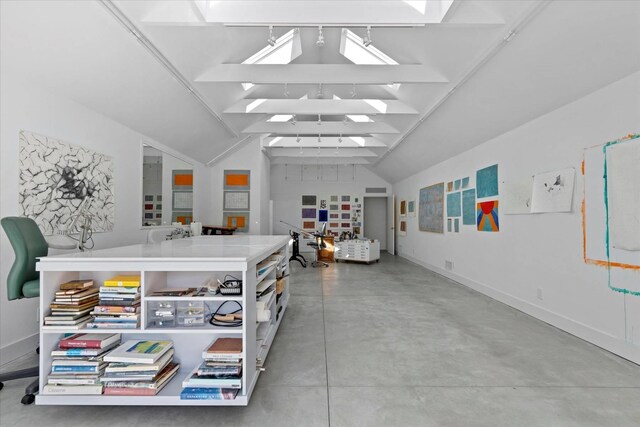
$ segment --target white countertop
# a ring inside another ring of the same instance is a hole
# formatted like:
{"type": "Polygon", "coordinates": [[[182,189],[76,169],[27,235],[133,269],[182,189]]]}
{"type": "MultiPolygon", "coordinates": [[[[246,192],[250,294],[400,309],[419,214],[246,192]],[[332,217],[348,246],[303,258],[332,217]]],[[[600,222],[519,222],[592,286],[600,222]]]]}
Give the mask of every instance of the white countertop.
{"type": "Polygon", "coordinates": [[[104,249],[70,253],[44,257],[38,260],[43,263],[60,262],[67,262],[124,261],[140,260],[145,261],[167,261],[188,259],[192,261],[231,261],[250,262],[257,258],[266,256],[291,239],[288,235],[267,236],[255,235],[232,235],[230,236],[200,236],[188,238],[164,241],[156,244],[141,244],[104,249]]]}

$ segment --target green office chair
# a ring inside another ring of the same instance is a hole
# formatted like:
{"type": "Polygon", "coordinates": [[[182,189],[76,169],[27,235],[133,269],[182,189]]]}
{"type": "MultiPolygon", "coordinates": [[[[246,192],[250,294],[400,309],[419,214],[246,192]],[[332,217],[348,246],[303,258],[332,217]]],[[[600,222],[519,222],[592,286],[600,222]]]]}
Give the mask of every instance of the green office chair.
{"type": "MultiPolygon", "coordinates": [[[[0,220],[2,226],[13,248],[15,255],[15,260],[7,278],[7,291],[9,300],[38,297],[40,288],[39,274],[35,268],[37,258],[47,256],[48,250],[48,245],[35,221],[29,218],[13,217],[7,217],[0,220]]],[[[0,374],[0,390],[4,381],[39,376],[39,367],[34,367],[0,374]]],[[[22,399],[22,404],[30,404],[34,402],[39,386],[38,378],[27,386],[25,390],[25,395],[22,399]]]]}

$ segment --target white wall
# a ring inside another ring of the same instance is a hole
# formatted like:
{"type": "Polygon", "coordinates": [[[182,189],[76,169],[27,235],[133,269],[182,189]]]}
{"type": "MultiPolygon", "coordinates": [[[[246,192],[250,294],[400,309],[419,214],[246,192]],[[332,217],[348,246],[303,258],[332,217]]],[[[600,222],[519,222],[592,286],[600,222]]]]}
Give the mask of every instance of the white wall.
{"type": "MultiPolygon", "coordinates": [[[[27,130],[91,149],[113,157],[114,167],[115,223],[113,232],[94,234],[95,248],[104,248],[146,242],[146,231],[141,229],[141,141],[148,138],[116,122],[63,97],[49,93],[4,70],[0,74],[0,166],[0,217],[19,215],[18,206],[18,134],[20,130],[27,130]]],[[[14,259],[13,251],[4,233],[0,233],[0,360],[5,362],[35,349],[38,325],[36,317],[37,299],[7,300],[6,289],[6,279],[14,259]]],[[[196,165],[195,197],[196,201],[195,211],[199,218],[207,218],[210,213],[204,197],[200,197],[200,191],[209,183],[209,170],[201,164],[196,165]]],[[[170,153],[179,154],[154,141],[153,145],[170,153]]]]}
{"type": "Polygon", "coordinates": [[[208,202],[212,211],[212,225],[221,225],[223,218],[223,194],[224,170],[250,170],[250,224],[248,234],[268,234],[268,228],[269,190],[268,178],[269,174],[269,159],[262,151],[259,140],[255,138],[234,152],[212,165],[210,169],[210,179],[209,183],[211,198],[208,202]]]}
{"type": "MultiPolygon", "coordinates": [[[[295,169],[299,169],[301,165],[289,165],[287,170],[287,165],[271,165],[271,198],[274,204],[273,225],[274,234],[288,234],[289,227],[279,222],[282,220],[298,227],[302,227],[301,210],[301,195],[306,194],[312,195],[333,194],[365,195],[365,187],[386,187],[389,193],[391,188],[390,184],[363,166],[355,165],[355,174],[339,174],[338,181],[301,181],[299,171],[296,175],[295,169]]],[[[301,243],[301,250],[307,249],[301,243]]]]}
{"type": "MultiPolygon", "coordinates": [[[[419,188],[467,176],[475,177],[475,170],[495,163],[499,164],[499,181],[533,175],[538,172],[574,167],[578,173],[572,214],[499,215],[500,231],[496,233],[474,231],[474,226],[462,226],[462,232],[441,235],[418,231],[417,218],[409,218],[407,237],[398,237],[399,254],[580,337],[640,364],[640,297],[628,296],[608,290],[606,270],[598,266],[586,265],[583,260],[583,243],[580,205],[583,198],[583,178],[580,172],[584,148],[605,143],[640,130],[640,72],[628,77],[459,155],[395,184],[394,190],[398,198],[418,198],[419,188]],[[453,272],[444,270],[445,259],[454,261],[453,272]],[[537,298],[538,287],[542,290],[543,300],[537,298]]],[[[627,279],[640,281],[640,270],[627,279]]]]}

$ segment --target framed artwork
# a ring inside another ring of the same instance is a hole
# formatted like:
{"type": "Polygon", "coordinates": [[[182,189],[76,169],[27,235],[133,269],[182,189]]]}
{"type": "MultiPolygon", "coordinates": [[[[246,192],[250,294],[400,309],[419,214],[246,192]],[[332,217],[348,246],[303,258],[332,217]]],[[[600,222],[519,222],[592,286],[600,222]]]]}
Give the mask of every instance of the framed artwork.
{"type": "Polygon", "coordinates": [[[145,203],[144,208],[146,210],[153,210],[154,206],[153,203],[145,203]]]}
{"type": "Polygon", "coordinates": [[[224,191],[223,210],[228,211],[245,211],[249,210],[250,206],[250,191],[224,191]]]}
{"type": "Polygon", "coordinates": [[[418,220],[419,218],[419,230],[427,232],[444,233],[444,183],[439,183],[428,187],[425,187],[420,190],[418,220]]]}
{"type": "Polygon", "coordinates": [[[461,194],[459,191],[457,192],[447,194],[447,217],[457,217],[461,216],[461,194]]]}
{"type": "Polygon", "coordinates": [[[333,202],[338,202],[338,196],[336,195],[332,195],[334,196],[330,196],[330,201],[333,202]]]}
{"type": "Polygon", "coordinates": [[[498,195],[498,165],[497,164],[481,169],[476,172],[476,197],[479,198],[493,197],[498,195]]]}
{"type": "Polygon", "coordinates": [[[340,218],[340,214],[336,213],[330,213],[330,218],[333,219],[338,219],[340,218]]]}
{"type": "Polygon", "coordinates": [[[499,230],[498,207],[498,200],[492,200],[494,201],[477,202],[477,231],[498,232],[499,230]]]}
{"type": "Polygon", "coordinates": [[[349,213],[343,213],[342,212],[341,217],[343,220],[347,220],[351,219],[351,214],[349,213]]]}
{"type": "Polygon", "coordinates": [[[345,195],[341,196],[341,201],[344,202],[350,202],[351,198],[351,196],[349,195],[345,195]]]}
{"type": "Polygon", "coordinates": [[[154,218],[154,214],[152,213],[145,213],[144,216],[145,219],[152,219],[154,218]]]}
{"type": "Polygon", "coordinates": [[[304,219],[313,219],[315,220],[317,216],[317,210],[314,208],[303,208],[302,211],[302,216],[300,216],[304,219]]]}
{"type": "Polygon", "coordinates": [[[162,204],[156,204],[155,207],[156,210],[162,210],[162,204]]]}
{"type": "Polygon", "coordinates": [[[248,232],[249,228],[249,224],[250,212],[223,212],[223,225],[229,227],[236,227],[238,232],[248,232]]]}
{"type": "Polygon", "coordinates": [[[224,170],[224,181],[223,190],[250,190],[250,170],[224,170]]]}
{"type": "Polygon", "coordinates": [[[156,197],[156,201],[161,202],[162,202],[162,195],[157,195],[156,197]]]}
{"type": "Polygon", "coordinates": [[[310,229],[315,230],[316,228],[316,222],[314,221],[303,221],[303,229],[310,229]]]}
{"type": "Polygon", "coordinates": [[[351,224],[349,223],[342,223],[341,226],[343,228],[351,228],[351,224]]]}
{"type": "Polygon", "coordinates": [[[317,204],[317,196],[313,195],[303,195],[302,198],[302,206],[314,206],[314,208],[317,204]]]}
{"type": "Polygon", "coordinates": [[[193,170],[172,170],[172,186],[174,190],[193,190],[193,170]]]}
{"type": "Polygon", "coordinates": [[[415,217],[416,211],[416,205],[415,200],[411,200],[407,201],[407,216],[411,217],[415,217]]]}
{"type": "Polygon", "coordinates": [[[345,211],[343,210],[351,210],[351,205],[349,204],[342,204],[341,209],[341,210],[345,211]]]}
{"type": "Polygon", "coordinates": [[[340,206],[337,204],[331,204],[329,208],[331,210],[340,210],[340,206]]]}
{"type": "Polygon", "coordinates": [[[173,191],[173,210],[191,210],[193,205],[193,191],[173,191]]]}
{"type": "Polygon", "coordinates": [[[332,228],[339,228],[339,223],[335,222],[331,222],[333,223],[329,223],[329,227],[332,228]]]}
{"type": "Polygon", "coordinates": [[[156,219],[161,219],[162,217],[162,213],[156,213],[155,216],[156,219]]]}
{"type": "Polygon", "coordinates": [[[318,221],[321,222],[327,222],[328,220],[328,211],[324,209],[322,209],[318,211],[318,221]]]}
{"type": "Polygon", "coordinates": [[[399,209],[399,213],[401,217],[405,217],[407,213],[407,204],[406,200],[401,200],[400,203],[399,209]]]}
{"type": "Polygon", "coordinates": [[[145,195],[144,197],[144,201],[147,202],[153,202],[154,200],[154,196],[152,195],[145,195]]]}
{"type": "Polygon", "coordinates": [[[399,236],[406,236],[407,234],[407,225],[406,221],[402,221],[401,219],[400,224],[399,236]]]}

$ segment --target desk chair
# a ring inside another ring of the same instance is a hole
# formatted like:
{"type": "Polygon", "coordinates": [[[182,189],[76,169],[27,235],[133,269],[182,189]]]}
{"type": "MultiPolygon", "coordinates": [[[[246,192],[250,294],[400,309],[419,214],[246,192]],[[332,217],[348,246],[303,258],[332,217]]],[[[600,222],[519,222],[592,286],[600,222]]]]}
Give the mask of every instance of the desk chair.
{"type": "MultiPolygon", "coordinates": [[[[7,278],[7,291],[9,300],[39,297],[40,283],[39,274],[35,268],[37,258],[46,256],[48,252],[48,245],[35,221],[29,218],[13,217],[7,217],[0,220],[2,226],[13,248],[15,255],[15,260],[7,278]]],[[[39,377],[39,367],[34,367],[0,374],[0,390],[3,386],[2,381],[7,381],[17,379],[35,377],[39,377]]],[[[25,388],[25,395],[22,399],[22,404],[32,404],[39,387],[39,382],[37,378],[25,388]]]]}
{"type": "Polygon", "coordinates": [[[311,264],[313,268],[320,267],[326,267],[330,266],[326,262],[319,260],[319,254],[320,250],[325,249],[327,246],[324,240],[326,233],[326,228],[327,224],[325,222],[320,231],[312,234],[315,240],[306,244],[314,249],[315,256],[315,260],[311,264]]]}

